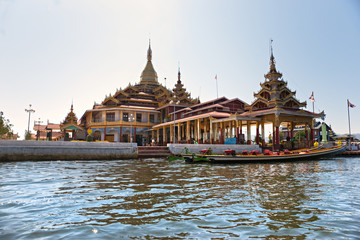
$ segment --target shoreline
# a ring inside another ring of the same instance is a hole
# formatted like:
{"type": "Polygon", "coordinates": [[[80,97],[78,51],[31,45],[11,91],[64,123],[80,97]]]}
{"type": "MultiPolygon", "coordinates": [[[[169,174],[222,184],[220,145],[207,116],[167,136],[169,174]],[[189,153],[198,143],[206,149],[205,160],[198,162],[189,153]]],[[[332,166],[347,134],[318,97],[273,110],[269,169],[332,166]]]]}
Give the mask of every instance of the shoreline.
{"type": "MultiPolygon", "coordinates": [[[[120,143],[98,142],[70,142],[58,141],[54,142],[48,141],[20,141],[16,140],[12,141],[6,140],[0,140],[0,162],[13,161],[40,161],[63,160],[120,160],[144,158],[163,158],[169,156],[154,147],[138,147],[136,143],[120,143]]],[[[198,153],[202,150],[211,148],[214,154],[223,154],[224,150],[232,149],[237,152],[248,151],[261,151],[260,145],[235,145],[213,144],[166,144],[168,145],[161,148],[167,148],[169,154],[182,154],[186,148],[191,152],[198,153]]],[[[360,156],[360,151],[345,151],[339,156],[360,156]]]]}

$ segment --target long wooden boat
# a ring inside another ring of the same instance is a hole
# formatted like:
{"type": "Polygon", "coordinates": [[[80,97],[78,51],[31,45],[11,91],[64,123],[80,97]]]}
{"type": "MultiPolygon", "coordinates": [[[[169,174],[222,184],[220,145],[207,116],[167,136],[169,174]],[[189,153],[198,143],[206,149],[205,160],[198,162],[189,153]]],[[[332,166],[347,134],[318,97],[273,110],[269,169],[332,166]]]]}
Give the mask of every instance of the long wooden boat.
{"type": "Polygon", "coordinates": [[[185,154],[181,155],[181,159],[185,159],[185,161],[191,163],[204,161],[202,162],[225,163],[230,163],[253,162],[265,162],[284,161],[309,160],[317,158],[326,157],[339,154],[347,150],[345,145],[331,147],[325,148],[310,149],[299,151],[292,151],[282,152],[267,154],[263,154],[237,155],[218,155],[196,154],[185,154]]]}

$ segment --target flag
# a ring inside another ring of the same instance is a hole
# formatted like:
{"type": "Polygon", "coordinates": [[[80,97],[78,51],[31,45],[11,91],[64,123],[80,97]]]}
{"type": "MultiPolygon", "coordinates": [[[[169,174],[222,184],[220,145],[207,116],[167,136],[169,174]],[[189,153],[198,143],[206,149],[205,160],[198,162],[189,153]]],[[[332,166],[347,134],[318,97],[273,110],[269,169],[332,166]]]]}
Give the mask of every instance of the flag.
{"type": "Polygon", "coordinates": [[[349,107],[353,108],[356,107],[354,104],[350,103],[349,99],[348,101],[347,99],[348,104],[348,108],[349,107]]]}
{"type": "Polygon", "coordinates": [[[310,95],[309,99],[313,102],[315,102],[314,96],[312,91],[311,97],[310,95]]]}
{"type": "Polygon", "coordinates": [[[215,77],[215,80],[217,80],[217,74],[215,77]]]}

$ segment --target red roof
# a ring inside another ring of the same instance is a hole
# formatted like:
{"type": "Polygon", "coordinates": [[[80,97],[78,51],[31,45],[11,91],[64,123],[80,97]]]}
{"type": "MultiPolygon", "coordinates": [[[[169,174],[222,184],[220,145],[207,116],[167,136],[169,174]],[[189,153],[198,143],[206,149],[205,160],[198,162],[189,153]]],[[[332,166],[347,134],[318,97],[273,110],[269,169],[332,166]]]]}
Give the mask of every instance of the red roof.
{"type": "Polygon", "coordinates": [[[34,125],[33,129],[34,131],[38,131],[38,130],[42,131],[46,130],[46,125],[34,125]]]}
{"type": "Polygon", "coordinates": [[[60,124],[54,124],[50,123],[47,125],[47,129],[60,129],[60,124]]]}

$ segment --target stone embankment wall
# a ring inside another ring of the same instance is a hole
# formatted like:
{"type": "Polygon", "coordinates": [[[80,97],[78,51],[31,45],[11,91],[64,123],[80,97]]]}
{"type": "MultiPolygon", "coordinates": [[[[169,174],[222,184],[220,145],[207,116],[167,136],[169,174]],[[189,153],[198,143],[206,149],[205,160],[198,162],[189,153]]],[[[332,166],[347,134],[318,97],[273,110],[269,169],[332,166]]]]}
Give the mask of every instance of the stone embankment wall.
{"type": "Polygon", "coordinates": [[[224,151],[230,149],[234,150],[238,153],[242,153],[240,152],[245,151],[251,152],[250,151],[256,150],[260,152],[262,151],[259,145],[234,145],[214,144],[168,144],[169,149],[172,154],[176,154],[185,153],[185,147],[188,148],[188,151],[194,153],[198,154],[202,150],[211,148],[214,154],[224,154],[224,151]]]}
{"type": "Polygon", "coordinates": [[[6,161],[49,160],[104,160],[127,159],[137,158],[138,156],[137,143],[117,143],[95,142],[70,142],[58,141],[54,142],[46,141],[0,141],[0,161],[6,161]]]}

